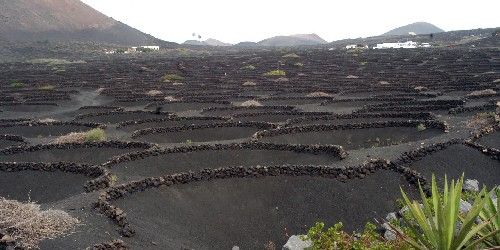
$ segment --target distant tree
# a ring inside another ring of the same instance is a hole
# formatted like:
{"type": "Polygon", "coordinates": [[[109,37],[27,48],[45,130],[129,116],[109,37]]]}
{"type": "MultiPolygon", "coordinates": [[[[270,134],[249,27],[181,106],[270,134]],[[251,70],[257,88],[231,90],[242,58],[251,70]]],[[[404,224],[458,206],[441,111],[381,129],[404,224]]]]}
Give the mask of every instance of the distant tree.
{"type": "Polygon", "coordinates": [[[434,35],[432,32],[430,35],[431,40],[432,38],[433,40],[434,35]]]}
{"type": "Polygon", "coordinates": [[[201,41],[202,36],[200,35],[198,35],[198,39],[200,39],[201,41]]]}

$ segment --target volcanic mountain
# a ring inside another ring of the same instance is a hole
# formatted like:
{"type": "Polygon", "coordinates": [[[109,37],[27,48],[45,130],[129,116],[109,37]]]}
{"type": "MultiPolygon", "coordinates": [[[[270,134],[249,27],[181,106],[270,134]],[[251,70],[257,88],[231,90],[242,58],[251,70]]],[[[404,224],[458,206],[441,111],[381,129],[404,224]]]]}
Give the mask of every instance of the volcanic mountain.
{"type": "Polygon", "coordinates": [[[232,44],[222,42],[218,40],[211,38],[208,39],[204,41],[192,40],[188,40],[183,43],[183,44],[188,45],[208,46],[231,46],[232,44]]]}
{"type": "Polygon", "coordinates": [[[424,22],[417,22],[410,24],[393,29],[383,34],[382,36],[392,36],[407,35],[411,32],[412,32],[418,35],[421,34],[427,34],[444,32],[444,30],[432,24],[424,22]]]}
{"type": "Polygon", "coordinates": [[[97,11],[91,7],[78,0],[0,0],[0,36],[7,40],[14,41],[69,41],[90,42],[111,43],[123,45],[146,45],[163,43],[163,41],[144,33],[125,24],[115,20],[97,11]]]}
{"type": "Polygon", "coordinates": [[[266,39],[259,42],[259,45],[266,46],[290,46],[313,45],[318,45],[327,43],[326,41],[316,34],[295,34],[297,35],[283,36],[277,36],[266,39]]]}

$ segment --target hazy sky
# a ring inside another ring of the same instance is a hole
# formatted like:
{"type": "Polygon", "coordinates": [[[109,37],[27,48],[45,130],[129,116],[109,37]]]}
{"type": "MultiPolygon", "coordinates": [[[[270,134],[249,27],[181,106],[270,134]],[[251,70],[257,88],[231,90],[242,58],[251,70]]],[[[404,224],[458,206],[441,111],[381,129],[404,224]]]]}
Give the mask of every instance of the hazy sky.
{"type": "Polygon", "coordinates": [[[429,22],[447,31],[451,30],[495,27],[500,26],[500,0],[403,0],[399,1],[387,0],[310,0],[306,1],[284,0],[248,0],[244,1],[234,0],[82,0],[86,3],[107,15],[149,34],[168,41],[181,42],[192,38],[192,33],[200,34],[203,38],[215,38],[225,42],[258,41],[272,36],[305,33],[316,33],[328,41],[346,38],[354,38],[378,35],[396,27],[419,21],[429,22]]]}

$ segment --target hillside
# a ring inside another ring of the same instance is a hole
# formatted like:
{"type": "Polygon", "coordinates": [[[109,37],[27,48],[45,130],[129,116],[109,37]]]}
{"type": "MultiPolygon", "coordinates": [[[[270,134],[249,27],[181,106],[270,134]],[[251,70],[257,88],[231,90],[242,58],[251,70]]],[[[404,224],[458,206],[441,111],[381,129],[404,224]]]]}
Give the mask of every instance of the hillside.
{"type": "Polygon", "coordinates": [[[415,23],[414,23],[399,27],[391,30],[381,35],[384,36],[390,36],[407,35],[411,32],[413,32],[416,34],[427,34],[443,32],[445,31],[432,24],[424,22],[417,22],[415,23]]]}
{"type": "Polygon", "coordinates": [[[234,45],[236,47],[258,47],[259,45],[259,44],[255,42],[246,41],[244,42],[240,42],[234,45]]]}
{"type": "Polygon", "coordinates": [[[182,44],[186,45],[205,46],[217,46],[215,47],[222,46],[232,46],[232,44],[222,42],[218,40],[211,38],[208,39],[204,41],[192,40],[187,40],[182,44]]]}
{"type": "Polygon", "coordinates": [[[0,19],[2,23],[0,26],[0,37],[7,38],[12,41],[42,41],[46,40],[55,41],[69,41],[92,42],[111,43],[125,45],[158,44],[162,44],[162,41],[120,22],[106,16],[78,0],[0,0],[0,19]]]}
{"type": "Polygon", "coordinates": [[[390,42],[413,41],[423,43],[429,43],[433,46],[466,46],[473,45],[481,47],[500,47],[500,36],[494,35],[500,28],[487,28],[484,29],[460,30],[436,33],[431,36],[429,34],[415,35],[415,36],[406,34],[398,36],[378,36],[362,38],[337,40],[329,44],[338,48],[343,48],[347,45],[352,44],[358,44],[367,45],[371,47],[379,43],[390,42]]]}
{"type": "Polygon", "coordinates": [[[222,42],[218,40],[211,38],[210,38],[206,40],[205,39],[204,43],[211,46],[231,46],[232,44],[222,42]]]}
{"type": "Polygon", "coordinates": [[[314,45],[318,45],[327,43],[327,42],[316,34],[296,34],[298,35],[282,36],[277,36],[266,39],[259,42],[258,43],[259,45],[266,46],[293,46],[314,45]]]}

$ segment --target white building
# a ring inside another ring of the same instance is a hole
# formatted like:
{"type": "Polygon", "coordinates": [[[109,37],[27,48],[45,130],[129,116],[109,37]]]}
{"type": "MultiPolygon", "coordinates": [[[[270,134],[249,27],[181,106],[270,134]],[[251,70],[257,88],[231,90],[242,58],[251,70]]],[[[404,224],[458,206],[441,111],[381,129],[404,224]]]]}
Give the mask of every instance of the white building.
{"type": "Polygon", "coordinates": [[[141,48],[155,50],[159,50],[160,48],[160,46],[140,46],[141,48]]]}
{"type": "Polygon", "coordinates": [[[362,46],[364,45],[354,44],[349,44],[351,45],[347,45],[346,44],[345,49],[349,50],[350,49],[368,49],[368,46],[366,45],[362,46]]]}
{"type": "Polygon", "coordinates": [[[138,47],[131,47],[131,51],[134,52],[138,50],[138,48],[143,49],[155,50],[159,50],[160,48],[160,46],[140,46],[138,47]]]}
{"type": "Polygon", "coordinates": [[[420,47],[426,48],[430,48],[432,46],[428,43],[421,43],[420,47]]]}
{"type": "Polygon", "coordinates": [[[417,42],[407,41],[408,42],[400,43],[386,43],[378,44],[372,49],[385,49],[396,48],[394,49],[403,48],[417,48],[418,46],[417,42]]]}

